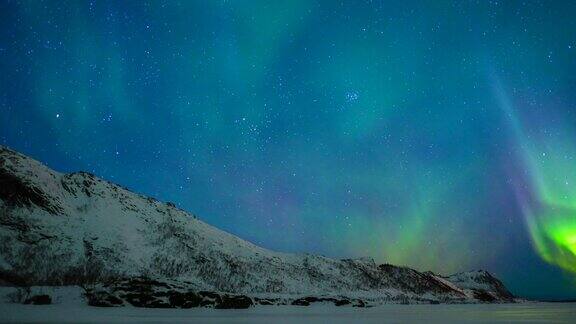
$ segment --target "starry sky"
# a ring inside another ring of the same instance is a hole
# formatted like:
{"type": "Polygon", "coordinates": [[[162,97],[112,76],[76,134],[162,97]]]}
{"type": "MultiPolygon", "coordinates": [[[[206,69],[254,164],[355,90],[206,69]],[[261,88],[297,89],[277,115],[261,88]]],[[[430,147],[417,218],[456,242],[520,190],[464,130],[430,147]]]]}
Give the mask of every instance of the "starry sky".
{"type": "Polygon", "coordinates": [[[377,260],[445,274],[483,268],[497,274],[514,293],[533,298],[576,298],[576,18],[576,1],[315,1],[297,0],[275,1],[4,1],[0,2],[0,143],[25,153],[62,172],[85,170],[144,194],[173,202],[209,223],[262,246],[280,251],[317,253],[332,257],[371,257],[377,260]]]}

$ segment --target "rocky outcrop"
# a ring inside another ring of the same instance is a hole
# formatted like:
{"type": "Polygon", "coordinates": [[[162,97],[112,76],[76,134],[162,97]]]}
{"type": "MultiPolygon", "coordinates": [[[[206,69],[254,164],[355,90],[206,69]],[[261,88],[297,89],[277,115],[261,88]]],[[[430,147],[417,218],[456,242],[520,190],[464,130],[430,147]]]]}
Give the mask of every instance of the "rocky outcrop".
{"type": "Polygon", "coordinates": [[[52,300],[50,296],[45,294],[41,295],[36,295],[32,296],[24,301],[24,304],[41,305],[47,305],[52,304],[52,300]]]}
{"type": "Polygon", "coordinates": [[[339,297],[321,297],[310,296],[306,297],[302,297],[292,301],[290,305],[301,306],[308,306],[312,305],[316,303],[327,303],[332,304],[336,306],[342,306],[363,307],[367,307],[367,303],[360,299],[351,299],[343,296],[339,297]]]}
{"type": "Polygon", "coordinates": [[[89,305],[101,307],[116,307],[130,305],[135,307],[154,308],[189,308],[204,307],[220,309],[241,309],[248,308],[254,305],[252,299],[246,296],[204,291],[197,292],[188,290],[182,283],[178,284],[173,281],[169,283],[142,277],[137,277],[106,284],[102,284],[89,288],[85,288],[85,295],[89,305]]]}

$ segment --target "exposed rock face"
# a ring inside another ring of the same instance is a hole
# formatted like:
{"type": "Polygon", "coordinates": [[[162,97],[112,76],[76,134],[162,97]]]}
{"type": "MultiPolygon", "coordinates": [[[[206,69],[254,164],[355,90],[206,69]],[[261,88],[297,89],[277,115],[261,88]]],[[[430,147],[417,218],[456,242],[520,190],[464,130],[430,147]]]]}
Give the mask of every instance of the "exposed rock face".
{"type": "Polygon", "coordinates": [[[55,285],[71,284],[94,285],[131,279],[129,286],[102,286],[100,291],[90,291],[89,302],[96,306],[112,306],[129,304],[146,307],[190,307],[203,306],[233,308],[256,304],[290,303],[303,297],[334,298],[329,302],[352,305],[368,302],[421,303],[455,302],[493,302],[512,301],[512,296],[499,281],[487,273],[467,275],[460,274],[444,278],[429,272],[422,273],[412,269],[388,265],[377,265],[371,259],[337,260],[320,256],[279,253],[264,249],[213,227],[168,203],[139,195],[87,173],[60,174],[32,159],[0,146],[0,282],[22,285],[42,284],[55,285]],[[137,278],[155,278],[155,283],[138,283],[137,278]]]}
{"type": "Polygon", "coordinates": [[[89,306],[109,307],[122,306],[129,304],[136,307],[155,308],[184,308],[207,307],[219,309],[239,309],[248,308],[254,305],[252,299],[246,296],[204,291],[195,292],[188,289],[180,283],[172,282],[169,283],[142,277],[137,277],[106,284],[100,284],[91,288],[87,288],[85,293],[89,306]]]}
{"type": "Polygon", "coordinates": [[[48,295],[36,295],[29,298],[24,301],[24,304],[41,305],[48,305],[52,303],[52,300],[50,296],[48,295]]]}
{"type": "Polygon", "coordinates": [[[354,307],[366,307],[366,303],[360,299],[351,299],[344,297],[321,297],[309,296],[293,300],[290,305],[303,306],[309,306],[315,303],[331,303],[337,306],[343,306],[350,305],[354,307]]]}

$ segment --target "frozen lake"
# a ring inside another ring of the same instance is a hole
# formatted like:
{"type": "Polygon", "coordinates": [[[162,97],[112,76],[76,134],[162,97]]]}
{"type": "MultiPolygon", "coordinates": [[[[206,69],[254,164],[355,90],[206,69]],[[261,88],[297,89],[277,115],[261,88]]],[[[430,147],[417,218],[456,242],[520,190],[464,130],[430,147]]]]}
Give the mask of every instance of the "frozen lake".
{"type": "Polygon", "coordinates": [[[364,309],[346,307],[324,306],[301,307],[289,306],[262,306],[245,310],[183,309],[148,309],[128,307],[118,308],[98,308],[81,305],[57,305],[39,306],[8,304],[0,304],[0,322],[5,323],[13,322],[22,323],[133,323],[297,323],[378,323],[411,322],[444,323],[448,322],[495,323],[521,322],[526,323],[575,323],[576,315],[576,303],[533,303],[529,304],[481,305],[386,305],[364,309]]]}

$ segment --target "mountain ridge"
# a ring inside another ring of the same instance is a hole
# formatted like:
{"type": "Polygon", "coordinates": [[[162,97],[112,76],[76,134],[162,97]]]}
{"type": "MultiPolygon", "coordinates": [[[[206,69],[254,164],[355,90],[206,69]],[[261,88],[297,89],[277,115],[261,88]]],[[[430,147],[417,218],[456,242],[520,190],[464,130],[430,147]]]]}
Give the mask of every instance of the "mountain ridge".
{"type": "Polygon", "coordinates": [[[484,302],[512,302],[514,298],[499,280],[486,271],[466,272],[445,277],[429,272],[420,272],[413,269],[386,264],[377,264],[369,258],[338,260],[316,255],[283,253],[268,250],[211,226],[171,203],[164,203],[150,197],[134,193],[125,188],[85,172],[63,174],[52,170],[35,160],[6,147],[0,146],[0,282],[10,283],[19,280],[31,285],[49,284],[60,285],[99,283],[145,277],[185,283],[184,288],[194,291],[210,291],[248,295],[252,298],[281,296],[294,301],[306,296],[344,296],[372,301],[376,303],[397,302],[438,302],[461,303],[484,302]]]}

